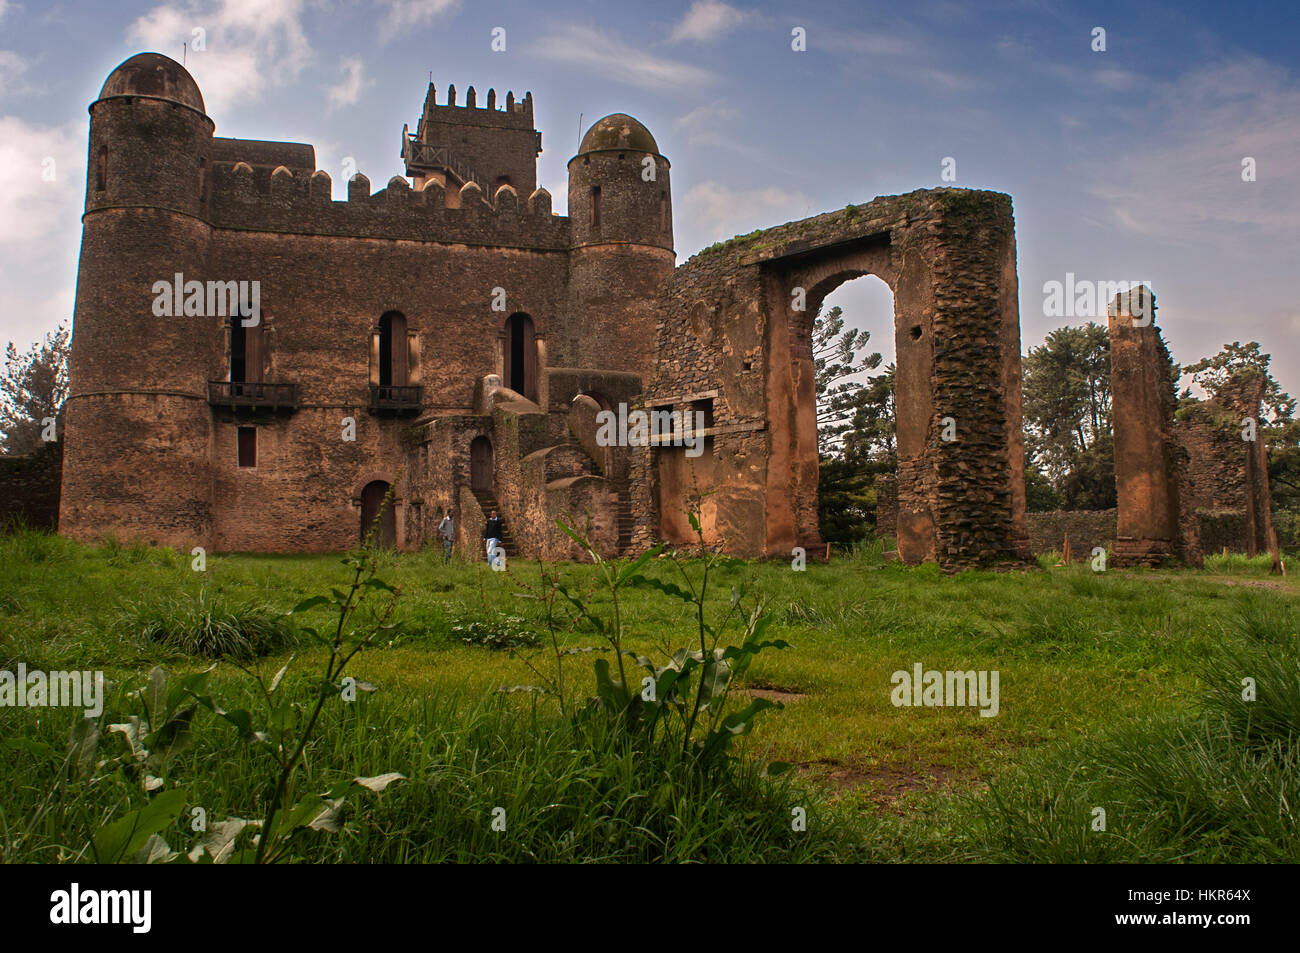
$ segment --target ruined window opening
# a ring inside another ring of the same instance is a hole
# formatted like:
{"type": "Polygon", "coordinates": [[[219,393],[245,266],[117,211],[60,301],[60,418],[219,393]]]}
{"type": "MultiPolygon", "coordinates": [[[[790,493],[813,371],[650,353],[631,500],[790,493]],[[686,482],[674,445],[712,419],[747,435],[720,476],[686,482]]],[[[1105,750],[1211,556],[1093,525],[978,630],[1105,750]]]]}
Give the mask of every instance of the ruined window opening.
{"type": "Polygon", "coordinates": [[[254,468],[257,464],[257,431],[255,427],[239,427],[237,432],[238,466],[242,468],[254,468]]]}
{"type": "Polygon", "coordinates": [[[388,311],[379,320],[379,386],[402,386],[407,384],[408,369],[407,354],[407,338],[406,321],[404,315],[396,311],[388,311]]]}
{"type": "Polygon", "coordinates": [[[923,332],[921,325],[915,325],[910,330],[910,335],[913,340],[920,340],[923,332]]]}
{"type": "Polygon", "coordinates": [[[101,192],[106,190],[106,169],[108,149],[105,144],[98,151],[96,166],[96,190],[101,192]]]}
{"type": "Polygon", "coordinates": [[[591,190],[591,223],[592,227],[600,227],[601,186],[593,186],[591,190]]]}
{"type": "Polygon", "coordinates": [[[691,408],[692,413],[691,417],[692,427],[697,419],[696,413],[703,413],[701,429],[711,429],[714,425],[714,410],[712,398],[706,398],[692,401],[691,408]]]}

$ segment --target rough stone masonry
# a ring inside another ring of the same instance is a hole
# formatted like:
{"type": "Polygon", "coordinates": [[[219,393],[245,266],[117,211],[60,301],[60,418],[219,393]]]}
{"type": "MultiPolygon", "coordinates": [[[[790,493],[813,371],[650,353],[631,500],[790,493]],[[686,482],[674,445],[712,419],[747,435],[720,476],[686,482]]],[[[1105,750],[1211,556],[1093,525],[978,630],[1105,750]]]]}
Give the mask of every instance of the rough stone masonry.
{"type": "Polygon", "coordinates": [[[402,130],[403,171],[376,193],[361,173],[348,179],[346,201],[336,201],[311,145],[217,137],[197,85],[179,63],[145,52],[115,68],[90,109],[87,188],[70,369],[60,530],[86,542],[112,531],[162,545],[223,551],[331,551],[355,546],[369,529],[400,549],[432,544],[443,511],[453,514],[463,551],[478,556],[477,532],[490,508],[501,511],[509,555],[575,556],[557,518],[583,529],[608,555],[691,538],[685,509],[697,500],[707,543],[742,556],[789,556],[792,547],[818,543],[816,422],[810,323],[822,298],[843,282],[867,273],[880,276],[894,292],[898,362],[899,536],[902,559],[958,567],[1018,564],[1028,553],[1024,498],[1018,299],[1012,200],[997,193],[942,188],[892,196],[733,239],[674,267],[670,163],[641,122],[619,113],[593,124],[568,165],[567,216],[553,213],[550,193],[536,186],[537,132],[531,93],[521,99],[429,88],[415,131],[402,130]],[[703,422],[704,452],[689,457],[680,443],[605,448],[591,441],[590,420],[622,406],[703,422]],[[256,282],[258,307],[213,308],[188,289],[256,282]],[[184,291],[182,313],[155,308],[156,285],[184,291]]]}

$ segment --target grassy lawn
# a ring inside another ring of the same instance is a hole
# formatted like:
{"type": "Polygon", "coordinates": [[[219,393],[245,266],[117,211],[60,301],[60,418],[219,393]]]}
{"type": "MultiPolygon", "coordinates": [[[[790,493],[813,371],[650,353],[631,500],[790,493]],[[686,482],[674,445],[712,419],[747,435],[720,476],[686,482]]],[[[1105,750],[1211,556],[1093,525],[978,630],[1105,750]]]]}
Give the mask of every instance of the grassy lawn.
{"type": "MultiPolygon", "coordinates": [[[[552,696],[498,689],[539,683],[556,668],[547,646],[502,651],[464,642],[475,633],[539,633],[539,566],[515,559],[505,573],[428,554],[381,555],[378,576],[401,591],[387,631],[349,666],[348,673],[378,689],[351,706],[327,709],[303,765],[302,788],[328,788],[340,777],[398,771],[406,777],[382,795],[358,800],[353,824],[331,837],[311,835],[294,857],[307,860],[629,860],[1063,860],[1296,859],[1297,779],[1293,699],[1300,577],[1269,577],[1267,559],[1213,558],[1202,571],[1105,571],[1044,558],[1038,571],[944,576],[933,567],[905,568],[869,549],[797,572],[783,562],[734,564],[714,569],[707,606],[721,616],[735,591],[763,601],[774,620],[763,636],[790,645],[758,654],[733,691],[733,707],[757,696],[782,702],[784,708],[760,713],[725,783],[645,760],[602,727],[576,740],[552,696]],[[1000,679],[999,714],[982,718],[977,707],[894,707],[891,674],[919,663],[927,670],[997,671],[1000,679]],[[1275,681],[1260,686],[1284,726],[1264,736],[1206,700],[1262,659],[1283,659],[1275,681]],[[1167,770],[1195,744],[1208,731],[1207,790],[1180,792],[1125,772],[1143,751],[1168,750],[1167,770]],[[1088,837],[1091,802],[1105,794],[1113,837],[1088,837]],[[1267,789],[1241,791],[1223,764],[1237,757],[1237,770],[1267,789]],[[502,803],[514,825],[494,832],[485,818],[502,803]],[[807,831],[790,831],[791,806],[807,809],[807,831]],[[776,780],[763,773],[773,760],[797,766],[776,780]]],[[[122,718],[155,665],[180,675],[208,668],[210,661],[148,638],[145,620],[199,602],[276,616],[350,578],[339,556],[211,555],[202,574],[178,553],[112,544],[92,549],[34,533],[0,539],[0,669],[102,669],[113,684],[106,722],[122,718]]],[[[68,779],[55,791],[73,713],[0,707],[0,737],[22,756],[7,758],[0,778],[9,860],[92,859],[85,846],[97,828],[150,800],[121,776],[68,779]]],[[[268,774],[264,757],[205,711],[195,718],[195,743],[167,765],[165,780],[215,817],[258,817],[268,774]]],[[[695,634],[694,606],[642,585],[619,593],[628,649],[663,660],[695,634]]],[[[308,700],[329,651],[306,642],[276,649],[251,664],[269,678],[294,656],[285,688],[308,700]]],[[[255,707],[254,682],[232,665],[220,664],[207,686],[226,708],[255,707]]],[[[565,676],[573,709],[596,694],[591,653],[566,656],[565,676]]],[[[600,634],[583,624],[564,634],[562,648],[601,645],[600,634]]],[[[557,569],[575,590],[587,588],[594,567],[568,564],[557,569]]],[[[683,582],[666,557],[645,568],[648,578],[683,582]]],[[[330,625],[330,608],[296,615],[297,624],[330,625]]],[[[177,851],[189,843],[182,824],[166,839],[177,851]]],[[[609,614],[608,596],[593,591],[593,612],[609,614]]]]}

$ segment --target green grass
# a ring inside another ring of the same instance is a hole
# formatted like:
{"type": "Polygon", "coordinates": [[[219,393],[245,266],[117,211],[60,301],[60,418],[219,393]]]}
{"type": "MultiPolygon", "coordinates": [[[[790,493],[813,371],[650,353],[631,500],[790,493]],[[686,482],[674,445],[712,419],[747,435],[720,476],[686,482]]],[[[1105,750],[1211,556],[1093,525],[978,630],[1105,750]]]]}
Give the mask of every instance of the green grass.
{"type": "MultiPolygon", "coordinates": [[[[1268,576],[1268,559],[1209,558],[1203,571],[1091,571],[1084,564],[1012,574],[969,572],[947,578],[934,568],[884,563],[878,547],[862,546],[850,555],[794,573],[787,562],[741,564],[716,573],[716,603],[725,606],[732,586],[761,590],[777,620],[764,637],[785,639],[792,648],[762,654],[745,675],[745,686],[779,694],[785,709],[763,714],[744,746],[745,760],[726,778],[696,776],[685,762],[654,762],[596,724],[562,720],[552,700],[499,688],[539,682],[523,659],[549,672],[554,663],[542,648],[508,648],[520,617],[536,626],[538,604],[519,595],[538,582],[538,567],[514,559],[507,574],[429,553],[388,556],[380,577],[403,588],[391,631],[348,670],[379,689],[353,705],[330,708],[308,755],[301,789],[327,789],[340,778],[399,770],[409,779],[358,805],[349,830],[311,843],[305,860],[776,860],[1215,861],[1297,859],[1294,805],[1299,802],[1295,729],[1299,707],[1297,582],[1268,576]],[[1001,678],[1001,714],[983,719],[974,708],[895,708],[889,676],[918,662],[927,669],[998,670],[1001,678]],[[1238,672],[1248,667],[1259,683],[1260,701],[1241,702],[1238,672]],[[776,759],[799,770],[773,780],[762,773],[776,759]],[[505,807],[507,831],[491,830],[491,809],[505,807]],[[1091,831],[1094,807],[1106,808],[1107,831],[1091,831]],[[807,831],[790,830],[796,806],[808,813],[807,831]]],[[[199,599],[268,621],[344,579],[338,556],[210,556],[203,575],[182,554],[115,542],[93,549],[37,533],[0,536],[0,669],[103,669],[115,685],[109,717],[122,718],[153,665],[188,673],[212,664],[183,639],[156,640],[135,606],[160,607],[165,619],[200,619],[199,599]]],[[[198,717],[194,746],[167,767],[167,784],[183,785],[211,817],[257,817],[268,768],[223,725],[198,717]]],[[[55,787],[72,713],[0,707],[0,736],[19,746],[0,768],[0,804],[10,840],[55,787]]],[[[143,792],[105,781],[68,783],[11,860],[85,859],[86,830],[145,803],[143,792]]],[[[631,649],[653,655],[688,641],[691,607],[647,589],[624,593],[631,649]]],[[[248,677],[223,663],[210,686],[226,709],[252,704],[248,677]]],[[[287,689],[309,699],[322,649],[299,646],[287,689]]],[[[565,661],[573,701],[594,695],[590,654],[565,661]]],[[[270,677],[289,657],[274,643],[255,666],[270,677]]],[[[570,647],[598,644],[596,633],[580,630],[565,637],[570,647]]],[[[561,571],[581,588],[592,568],[573,564],[561,571]]],[[[330,618],[322,608],[303,620],[323,627],[330,618]]],[[[672,579],[664,559],[647,572],[672,579]]]]}

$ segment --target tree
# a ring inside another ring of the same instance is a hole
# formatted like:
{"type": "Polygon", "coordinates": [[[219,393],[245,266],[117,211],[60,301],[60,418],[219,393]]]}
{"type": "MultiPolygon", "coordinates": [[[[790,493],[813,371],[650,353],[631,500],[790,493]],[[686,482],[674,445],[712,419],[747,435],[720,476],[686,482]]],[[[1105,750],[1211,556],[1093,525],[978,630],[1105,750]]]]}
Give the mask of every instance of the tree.
{"type": "Polygon", "coordinates": [[[1261,353],[1259,342],[1252,342],[1243,346],[1239,341],[1224,345],[1218,354],[1203,359],[1182,369],[1183,375],[1188,375],[1213,398],[1217,398],[1230,381],[1235,381],[1245,374],[1258,373],[1264,375],[1265,383],[1261,406],[1262,424],[1278,424],[1291,420],[1296,409],[1296,400],[1283,390],[1270,371],[1271,355],[1261,353]]]}
{"type": "Polygon", "coordinates": [[[824,539],[847,543],[868,537],[874,524],[876,496],[874,482],[880,472],[892,472],[897,466],[894,448],[893,367],[865,382],[848,379],[879,367],[883,356],[876,352],[857,359],[869,340],[869,331],[845,330],[842,309],[834,306],[828,313],[815,315],[812,330],[817,408],[819,463],[819,526],[824,539]]]}
{"type": "MultiPolygon", "coordinates": [[[[1265,442],[1274,523],[1283,548],[1300,548],[1300,421],[1294,419],[1297,402],[1281,386],[1270,372],[1271,355],[1262,353],[1258,341],[1243,345],[1237,341],[1223,346],[1219,353],[1187,366],[1183,371],[1213,399],[1219,398],[1229,387],[1248,375],[1263,375],[1264,383],[1260,414],[1259,438],[1265,442]]],[[[1181,397],[1183,403],[1196,403],[1188,388],[1181,397]]],[[[1240,422],[1229,417],[1223,424],[1235,429],[1240,422]]]]}
{"type": "Polygon", "coordinates": [[[1072,509],[1102,509],[1114,506],[1116,496],[1112,439],[1109,338],[1107,328],[1092,321],[1083,326],[1058,328],[1047,335],[1043,345],[1030,349],[1024,361],[1023,384],[1027,473],[1044,476],[1053,493],[1045,493],[1042,486],[1036,487],[1030,509],[1055,504],[1072,509]]]}
{"type": "Polygon", "coordinates": [[[43,446],[42,434],[47,420],[53,418],[56,422],[56,435],[62,439],[62,410],[68,391],[68,359],[70,333],[65,324],[61,325],[20,355],[12,340],[7,346],[4,372],[0,379],[0,453],[13,455],[33,452],[43,446]]]}
{"type": "Polygon", "coordinates": [[[865,384],[848,378],[879,367],[882,357],[878,352],[865,355],[860,362],[855,363],[857,353],[866,347],[871,334],[864,330],[851,329],[845,332],[842,309],[836,306],[824,315],[818,310],[812,325],[812,341],[817,407],[818,447],[820,456],[829,456],[840,449],[844,435],[853,429],[853,420],[865,384]]]}

